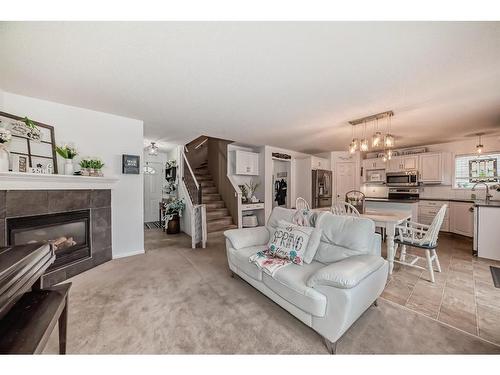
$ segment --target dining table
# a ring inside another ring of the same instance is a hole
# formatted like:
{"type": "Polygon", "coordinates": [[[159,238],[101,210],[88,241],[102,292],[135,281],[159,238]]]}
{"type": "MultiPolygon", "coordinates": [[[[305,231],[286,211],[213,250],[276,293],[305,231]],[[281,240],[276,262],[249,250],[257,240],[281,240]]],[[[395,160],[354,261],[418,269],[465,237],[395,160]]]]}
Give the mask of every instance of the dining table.
{"type": "Polygon", "coordinates": [[[394,266],[395,250],[395,241],[394,243],[396,227],[404,222],[404,221],[411,220],[412,216],[411,212],[399,211],[366,211],[359,216],[373,220],[376,228],[384,228],[386,233],[386,247],[387,251],[386,258],[389,263],[389,274],[392,274],[394,266]]]}

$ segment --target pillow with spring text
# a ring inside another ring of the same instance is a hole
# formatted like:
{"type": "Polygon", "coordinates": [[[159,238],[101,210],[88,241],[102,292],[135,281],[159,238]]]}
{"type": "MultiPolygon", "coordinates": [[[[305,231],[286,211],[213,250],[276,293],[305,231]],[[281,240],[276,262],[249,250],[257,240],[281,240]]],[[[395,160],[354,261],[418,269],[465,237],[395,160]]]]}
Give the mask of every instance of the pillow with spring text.
{"type": "Polygon", "coordinates": [[[269,251],[273,256],[289,260],[298,265],[302,265],[304,261],[304,256],[311,236],[315,228],[309,227],[299,226],[281,219],[271,236],[268,245],[269,251]]]}

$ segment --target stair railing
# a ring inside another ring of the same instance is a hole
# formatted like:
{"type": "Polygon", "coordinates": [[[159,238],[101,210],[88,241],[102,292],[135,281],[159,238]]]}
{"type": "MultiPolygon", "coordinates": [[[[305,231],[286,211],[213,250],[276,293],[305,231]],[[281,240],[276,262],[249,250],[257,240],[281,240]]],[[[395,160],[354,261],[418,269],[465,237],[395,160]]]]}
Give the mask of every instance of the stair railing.
{"type": "Polygon", "coordinates": [[[190,202],[187,202],[186,208],[189,210],[190,220],[190,229],[192,241],[192,248],[195,248],[198,243],[201,243],[202,247],[205,248],[207,239],[207,231],[206,208],[205,204],[202,204],[202,186],[197,180],[195,175],[187,158],[183,149],[182,154],[183,163],[182,174],[182,180],[190,202]]]}

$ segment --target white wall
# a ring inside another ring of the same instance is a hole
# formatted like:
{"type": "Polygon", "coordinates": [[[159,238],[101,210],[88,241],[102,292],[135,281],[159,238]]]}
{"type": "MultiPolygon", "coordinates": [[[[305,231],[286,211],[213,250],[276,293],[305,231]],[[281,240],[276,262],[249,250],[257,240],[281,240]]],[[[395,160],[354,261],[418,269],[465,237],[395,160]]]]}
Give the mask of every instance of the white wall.
{"type": "MultiPolygon", "coordinates": [[[[474,137],[467,140],[455,142],[429,145],[425,146],[429,152],[452,152],[451,163],[447,168],[451,168],[452,176],[454,175],[454,161],[456,155],[471,154],[475,152],[475,147],[477,143],[478,139],[474,137]]],[[[421,187],[420,196],[424,198],[443,198],[470,199],[471,189],[454,189],[453,186],[437,185],[425,185],[421,187]]],[[[484,153],[495,152],[500,152],[500,136],[494,136],[492,137],[483,137],[482,142],[484,146],[484,153]]],[[[365,185],[362,188],[367,196],[374,197],[386,197],[388,192],[388,188],[384,186],[365,185]]],[[[481,199],[484,197],[484,193],[481,189],[474,193],[481,199]]],[[[500,199],[500,192],[492,191],[494,199],[500,199]]]]}
{"type": "MultiPolygon", "coordinates": [[[[70,106],[0,91],[0,107],[2,111],[21,116],[27,116],[34,120],[54,126],[56,143],[73,142],[77,148],[81,156],[99,156],[105,163],[103,170],[104,175],[116,175],[120,180],[114,184],[112,194],[112,236],[113,258],[126,256],[144,252],[143,223],[143,177],[142,172],[138,175],[125,175],[121,174],[122,154],[143,155],[143,125],[142,121],[70,106]]],[[[59,171],[63,170],[62,160],[58,160],[59,171]]]]}

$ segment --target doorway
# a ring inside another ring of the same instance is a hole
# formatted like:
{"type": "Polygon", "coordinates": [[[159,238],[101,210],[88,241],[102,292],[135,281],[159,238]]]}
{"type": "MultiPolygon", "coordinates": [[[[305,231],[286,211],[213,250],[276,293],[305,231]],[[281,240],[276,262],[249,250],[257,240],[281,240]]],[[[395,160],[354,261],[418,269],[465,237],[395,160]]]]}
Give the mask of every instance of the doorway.
{"type": "Polygon", "coordinates": [[[162,200],[162,190],[164,178],[164,174],[163,163],[159,162],[146,162],[144,177],[144,223],[160,221],[159,214],[159,204],[162,200]]]}
{"type": "Polygon", "coordinates": [[[335,186],[336,200],[344,201],[346,193],[357,188],[356,183],[356,162],[336,162],[335,165],[335,186]]]}

